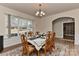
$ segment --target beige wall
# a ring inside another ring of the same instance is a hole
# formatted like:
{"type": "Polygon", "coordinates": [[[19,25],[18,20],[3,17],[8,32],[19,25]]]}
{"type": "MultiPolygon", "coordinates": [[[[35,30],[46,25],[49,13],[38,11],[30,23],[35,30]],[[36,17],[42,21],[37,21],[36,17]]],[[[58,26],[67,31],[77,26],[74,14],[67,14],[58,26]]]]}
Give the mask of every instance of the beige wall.
{"type": "Polygon", "coordinates": [[[59,38],[63,38],[63,23],[74,22],[72,19],[57,19],[60,21],[55,21],[53,25],[53,30],[56,34],[56,37],[59,38]]]}
{"type": "Polygon", "coordinates": [[[38,21],[37,25],[40,25],[36,27],[38,31],[39,30],[41,32],[45,32],[49,31],[47,30],[52,31],[52,21],[60,17],[71,17],[75,18],[75,44],[79,44],[79,9],[76,9],[72,10],[60,13],[53,15],[43,18],[38,21]]]}
{"type": "Polygon", "coordinates": [[[12,9],[7,8],[2,6],[0,6],[0,35],[4,35],[5,33],[4,34],[5,27],[4,22],[5,24],[5,14],[9,14],[22,17],[33,21],[33,31],[35,27],[35,20],[38,19],[34,17],[20,12],[16,11],[12,9]]]}
{"type": "MultiPolygon", "coordinates": [[[[6,20],[5,18],[5,14],[9,14],[22,17],[33,21],[33,31],[35,31],[35,26],[36,28],[35,22],[36,24],[35,20],[38,19],[34,17],[20,12],[16,11],[12,9],[7,8],[2,6],[0,6],[0,35],[5,35],[5,27],[6,29],[5,24],[5,20],[6,20]]],[[[21,42],[19,38],[17,39],[12,39],[12,41],[10,37],[8,41],[8,38],[6,41],[4,38],[4,47],[7,47],[12,45],[17,44],[21,42]]]]}

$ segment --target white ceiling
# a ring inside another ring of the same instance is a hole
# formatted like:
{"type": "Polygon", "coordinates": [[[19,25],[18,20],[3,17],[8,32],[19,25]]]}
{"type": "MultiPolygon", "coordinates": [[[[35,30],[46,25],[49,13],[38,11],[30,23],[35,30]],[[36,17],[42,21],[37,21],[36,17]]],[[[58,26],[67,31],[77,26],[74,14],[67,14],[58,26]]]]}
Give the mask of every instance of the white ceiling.
{"type": "MultiPolygon", "coordinates": [[[[44,5],[43,3],[41,8],[46,12],[46,16],[58,13],[70,10],[74,9],[79,8],[79,3],[45,3],[44,5]]],[[[13,9],[19,11],[30,15],[35,16],[35,11],[39,8],[38,4],[32,3],[0,3],[0,5],[13,9]]]]}

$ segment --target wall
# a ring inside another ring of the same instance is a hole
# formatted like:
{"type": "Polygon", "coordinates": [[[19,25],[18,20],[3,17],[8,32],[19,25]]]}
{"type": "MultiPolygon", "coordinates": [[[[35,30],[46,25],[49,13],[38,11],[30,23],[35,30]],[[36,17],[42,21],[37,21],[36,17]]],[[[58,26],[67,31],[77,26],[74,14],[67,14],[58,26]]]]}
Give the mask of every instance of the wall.
{"type": "Polygon", "coordinates": [[[79,9],[76,9],[72,10],[60,13],[53,15],[40,19],[40,22],[39,20],[37,24],[39,24],[39,27],[36,27],[38,31],[39,30],[41,32],[53,31],[52,30],[52,21],[60,17],[70,17],[75,18],[75,44],[78,44],[79,46],[79,9]]]}
{"type": "Polygon", "coordinates": [[[62,18],[55,20],[53,23],[53,30],[56,34],[56,37],[59,38],[63,38],[63,23],[74,22],[74,20],[66,18],[62,18]]]}
{"type": "Polygon", "coordinates": [[[3,29],[1,30],[0,31],[0,35],[3,35],[4,33],[4,28],[5,28],[4,24],[5,18],[5,14],[9,14],[22,17],[27,19],[32,20],[34,25],[33,26],[33,30],[35,27],[35,21],[37,18],[23,13],[16,11],[12,9],[7,8],[2,6],[0,6],[0,27],[1,25],[0,29],[3,29]]]}
{"type": "Polygon", "coordinates": [[[62,34],[63,30],[62,24],[63,25],[61,20],[56,22],[55,22],[53,26],[54,31],[53,29],[53,31],[56,33],[56,37],[59,38],[63,38],[63,32],[62,34]]]}
{"type": "MultiPolygon", "coordinates": [[[[35,26],[36,28],[35,23],[36,23],[35,20],[38,19],[34,17],[20,12],[16,11],[12,9],[7,8],[2,6],[0,6],[0,35],[5,35],[5,14],[9,14],[22,17],[28,19],[32,20],[33,22],[33,30],[35,33],[35,26]]],[[[20,39],[15,39],[11,40],[11,37],[9,41],[8,38],[6,41],[4,38],[4,47],[7,47],[12,45],[17,44],[21,42],[20,39]]]]}

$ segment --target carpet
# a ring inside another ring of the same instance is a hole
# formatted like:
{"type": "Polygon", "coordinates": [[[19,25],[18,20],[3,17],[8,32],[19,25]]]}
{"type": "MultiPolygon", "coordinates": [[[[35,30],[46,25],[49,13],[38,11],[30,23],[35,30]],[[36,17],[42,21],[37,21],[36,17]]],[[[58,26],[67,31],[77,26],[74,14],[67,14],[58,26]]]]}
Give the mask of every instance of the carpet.
{"type": "MultiPolygon", "coordinates": [[[[58,44],[58,42],[55,46],[56,47],[52,52],[51,54],[49,53],[48,52],[46,56],[65,56],[65,51],[68,47],[68,45],[58,44]]],[[[0,53],[0,56],[22,56],[22,55],[21,51],[22,47],[17,47],[17,48],[10,50],[9,51],[0,53]]],[[[36,52],[34,55],[34,53],[30,56],[36,56],[36,52]]],[[[44,56],[44,54],[41,54],[41,56],[44,56]]]]}

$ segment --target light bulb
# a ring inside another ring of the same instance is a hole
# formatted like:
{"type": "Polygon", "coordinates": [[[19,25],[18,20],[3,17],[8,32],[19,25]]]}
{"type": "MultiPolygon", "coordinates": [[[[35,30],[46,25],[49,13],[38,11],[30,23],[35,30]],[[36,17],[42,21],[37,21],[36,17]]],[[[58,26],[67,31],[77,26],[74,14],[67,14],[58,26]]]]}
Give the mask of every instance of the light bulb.
{"type": "Polygon", "coordinates": [[[38,10],[35,15],[38,16],[44,16],[45,14],[46,13],[41,10],[38,10]]]}
{"type": "Polygon", "coordinates": [[[38,16],[39,12],[38,10],[36,13],[36,16],[38,16]]]}
{"type": "Polygon", "coordinates": [[[41,11],[41,14],[43,14],[43,11],[41,11]]]}
{"type": "Polygon", "coordinates": [[[45,15],[45,13],[42,14],[45,15]]]}

